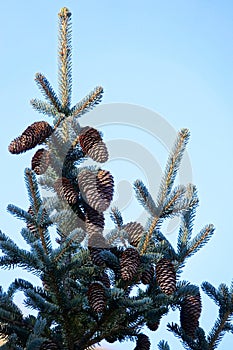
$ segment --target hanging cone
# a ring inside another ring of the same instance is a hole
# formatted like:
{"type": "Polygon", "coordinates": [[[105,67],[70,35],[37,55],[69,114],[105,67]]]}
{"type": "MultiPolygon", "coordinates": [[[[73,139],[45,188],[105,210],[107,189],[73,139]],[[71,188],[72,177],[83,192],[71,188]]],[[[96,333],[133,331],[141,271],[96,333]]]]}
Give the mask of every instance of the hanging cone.
{"type": "Polygon", "coordinates": [[[101,267],[105,267],[105,262],[100,253],[104,250],[100,248],[91,248],[90,250],[90,254],[92,262],[96,265],[101,267]]]}
{"type": "Polygon", "coordinates": [[[50,152],[46,150],[42,148],[43,149],[39,149],[34,155],[31,161],[31,167],[34,172],[38,175],[40,175],[44,174],[47,169],[49,165],[50,155],[49,157],[50,152]]]}
{"type": "Polygon", "coordinates": [[[144,284],[149,284],[152,280],[154,276],[154,269],[153,265],[149,264],[151,265],[146,268],[148,269],[145,269],[142,273],[141,278],[141,282],[144,284]]]}
{"type": "Polygon", "coordinates": [[[149,330],[150,329],[152,331],[156,331],[158,328],[160,323],[158,322],[147,322],[147,324],[146,324],[149,330]]]}
{"type": "Polygon", "coordinates": [[[112,335],[105,337],[105,340],[109,343],[113,343],[117,341],[117,337],[112,335]]]}
{"type": "Polygon", "coordinates": [[[105,144],[102,140],[102,138],[98,130],[95,129],[91,127],[87,126],[87,127],[82,128],[79,138],[80,145],[84,153],[94,160],[102,163],[107,161],[108,159],[108,152],[105,144]]]}
{"type": "Polygon", "coordinates": [[[198,295],[192,296],[187,296],[185,297],[181,306],[180,319],[181,326],[183,330],[184,330],[186,334],[193,338],[195,338],[195,332],[196,330],[199,326],[199,319],[201,312],[201,298],[199,293],[198,295]]]}
{"type": "Polygon", "coordinates": [[[94,311],[100,313],[98,312],[103,312],[104,308],[105,310],[106,301],[105,292],[104,288],[102,284],[98,282],[94,282],[89,286],[88,293],[88,300],[90,305],[93,310],[94,311]]]}
{"type": "Polygon", "coordinates": [[[72,184],[70,180],[64,177],[57,179],[54,184],[54,187],[57,193],[62,199],[67,201],[68,204],[73,205],[77,203],[78,199],[78,194],[72,184]]]}
{"type": "Polygon", "coordinates": [[[102,234],[97,233],[93,233],[89,238],[88,243],[88,247],[92,261],[95,265],[104,267],[105,266],[105,262],[101,255],[100,254],[103,250],[108,248],[108,245],[105,239],[102,234]]]}
{"type": "Polygon", "coordinates": [[[8,148],[9,151],[13,154],[19,154],[31,149],[38,145],[42,143],[53,133],[53,129],[48,123],[44,121],[39,121],[41,122],[36,122],[31,125],[25,130],[23,131],[22,135],[13,140],[10,144],[8,148]]]}
{"type": "Polygon", "coordinates": [[[113,192],[113,178],[109,172],[105,173],[104,180],[103,182],[102,172],[98,179],[98,174],[88,169],[84,169],[79,173],[78,178],[79,187],[83,198],[91,207],[100,212],[104,211],[109,207],[111,200],[113,192]],[[105,187],[105,192],[103,192],[103,187],[105,187]],[[101,188],[102,192],[99,192],[101,188]]]}
{"type": "Polygon", "coordinates": [[[160,288],[162,292],[168,295],[172,294],[176,289],[176,273],[173,265],[169,259],[163,258],[156,264],[156,278],[160,288]]]}
{"type": "Polygon", "coordinates": [[[136,348],[135,346],[134,350],[149,350],[150,348],[151,343],[150,342],[149,337],[143,334],[140,334],[137,336],[138,340],[137,338],[136,348]]]}
{"type": "Polygon", "coordinates": [[[110,173],[109,171],[103,170],[99,170],[97,174],[97,190],[103,198],[107,200],[109,202],[109,206],[113,198],[114,186],[114,181],[113,177],[110,173]]]}
{"type": "Polygon", "coordinates": [[[128,239],[130,244],[136,247],[137,247],[140,241],[142,236],[143,236],[144,230],[143,226],[139,223],[135,222],[131,222],[123,226],[124,230],[128,233],[128,239]]]}
{"type": "Polygon", "coordinates": [[[40,350],[59,350],[58,345],[54,342],[49,340],[44,342],[43,342],[41,346],[40,345],[40,350]]]}
{"type": "Polygon", "coordinates": [[[123,253],[120,261],[121,273],[122,279],[127,281],[128,280],[132,280],[133,278],[137,273],[138,268],[140,264],[140,256],[137,250],[133,248],[127,248],[123,253]]]}
{"type": "Polygon", "coordinates": [[[103,284],[106,288],[110,288],[111,285],[110,282],[108,274],[105,272],[103,272],[99,278],[99,281],[103,283],[103,284]]]}
{"type": "Polygon", "coordinates": [[[86,209],[85,220],[85,224],[86,232],[90,235],[94,234],[95,233],[102,233],[102,232],[104,228],[104,217],[103,213],[100,213],[94,209],[89,206],[87,206],[86,209]]]}

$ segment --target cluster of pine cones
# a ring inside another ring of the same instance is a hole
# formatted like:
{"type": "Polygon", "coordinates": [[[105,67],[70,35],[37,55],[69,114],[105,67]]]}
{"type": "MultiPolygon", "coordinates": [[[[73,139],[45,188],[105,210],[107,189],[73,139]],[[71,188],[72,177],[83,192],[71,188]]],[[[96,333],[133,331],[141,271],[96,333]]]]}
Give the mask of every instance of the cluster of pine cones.
{"type": "MultiPolygon", "coordinates": [[[[8,150],[13,154],[19,154],[27,151],[43,143],[51,136],[54,131],[54,129],[50,124],[45,121],[34,122],[34,123],[26,128],[19,137],[15,138],[9,145],[8,150]]],[[[84,154],[96,161],[102,163],[108,161],[108,153],[107,148],[100,135],[99,131],[94,128],[88,126],[81,129],[79,136],[79,143],[84,154]]],[[[43,174],[46,170],[46,167],[49,163],[49,154],[45,149],[41,149],[37,151],[32,160],[32,169],[39,175],[43,174]]]]}
{"type": "MultiPolygon", "coordinates": [[[[154,279],[159,287],[161,292],[169,296],[173,294],[176,290],[176,272],[173,263],[167,258],[162,258],[157,262],[155,268],[151,263],[148,267],[141,269],[141,258],[137,248],[129,247],[122,251],[120,249],[116,255],[119,259],[119,271],[114,271],[115,274],[124,281],[129,282],[135,280],[136,283],[151,284],[154,279]]],[[[199,325],[199,319],[201,312],[201,303],[200,294],[193,296],[186,296],[182,301],[181,305],[180,318],[181,326],[187,335],[194,338],[196,330],[199,325]]],[[[87,295],[90,307],[97,313],[103,313],[107,304],[107,298],[106,289],[110,288],[110,282],[107,274],[105,272],[103,276],[90,284],[87,295]]],[[[104,249],[110,249],[113,253],[117,248],[111,249],[102,235],[95,233],[89,239],[89,248],[91,258],[94,264],[103,268],[108,267],[101,253],[104,249]]],[[[149,349],[150,345],[149,340],[144,337],[139,337],[136,349],[149,349]]],[[[159,320],[157,320],[147,322],[147,327],[152,331],[156,331],[159,326],[159,320]]],[[[130,223],[130,227],[138,227],[137,223],[130,223]]]]}
{"type": "MultiPolygon", "coordinates": [[[[84,168],[78,175],[77,184],[73,184],[72,180],[65,177],[58,178],[54,183],[54,187],[59,197],[70,205],[75,206],[81,197],[84,203],[84,214],[85,228],[89,238],[88,243],[91,258],[94,264],[98,266],[105,267],[106,263],[100,253],[105,249],[112,249],[107,243],[102,233],[104,228],[104,217],[103,212],[109,207],[113,197],[114,185],[113,178],[109,171],[100,169],[96,171],[84,168]]],[[[114,271],[118,277],[124,281],[129,282],[135,279],[136,283],[150,284],[156,274],[156,281],[162,293],[168,295],[172,295],[176,289],[176,274],[174,266],[169,259],[163,258],[158,261],[155,267],[151,265],[141,270],[141,258],[137,248],[144,231],[141,224],[135,222],[131,222],[126,225],[123,228],[128,235],[128,240],[131,246],[122,251],[118,251],[119,265],[119,271],[114,271]]],[[[48,137],[52,135],[54,130],[46,121],[40,121],[32,124],[18,137],[11,142],[8,149],[13,154],[19,154],[45,142],[48,137]]],[[[88,126],[81,129],[79,136],[79,143],[83,153],[98,162],[103,163],[108,159],[108,152],[100,134],[97,130],[88,126]]],[[[193,296],[186,296],[183,300],[181,305],[180,320],[182,329],[191,337],[195,337],[195,332],[199,324],[199,319],[201,311],[201,300],[199,295],[193,296]]],[[[103,272],[98,279],[90,284],[87,295],[90,307],[97,313],[101,313],[105,310],[107,301],[106,292],[106,288],[110,288],[110,281],[107,273],[103,272]]],[[[32,168],[36,174],[41,175],[46,171],[50,163],[50,152],[42,147],[34,155],[31,162],[32,168]]],[[[150,342],[148,336],[139,333],[135,350],[140,349],[146,350],[150,348],[150,342]]],[[[159,325],[159,320],[148,322],[147,326],[151,330],[156,331],[159,325]]],[[[45,342],[41,347],[48,349],[57,349],[54,342],[49,343],[45,342]]],[[[35,230],[32,223],[28,229],[35,230]]]]}
{"type": "MultiPolygon", "coordinates": [[[[84,219],[87,232],[91,234],[94,232],[102,232],[104,225],[104,217],[103,213],[109,206],[113,197],[114,183],[113,178],[109,171],[100,169],[96,172],[87,169],[83,169],[78,176],[78,185],[74,185],[71,179],[64,177],[58,178],[54,184],[54,188],[60,198],[72,206],[77,205],[80,194],[85,203],[85,217],[84,219]]],[[[54,130],[46,121],[40,121],[32,124],[24,130],[22,134],[11,142],[8,148],[12,154],[19,154],[31,149],[45,142],[52,134],[54,130]]],[[[79,143],[83,153],[98,162],[105,162],[108,158],[108,152],[105,144],[98,130],[88,126],[81,129],[79,136],[79,143]]],[[[38,175],[44,174],[51,163],[51,158],[50,151],[44,148],[40,148],[33,156],[31,162],[31,169],[38,175]]]]}

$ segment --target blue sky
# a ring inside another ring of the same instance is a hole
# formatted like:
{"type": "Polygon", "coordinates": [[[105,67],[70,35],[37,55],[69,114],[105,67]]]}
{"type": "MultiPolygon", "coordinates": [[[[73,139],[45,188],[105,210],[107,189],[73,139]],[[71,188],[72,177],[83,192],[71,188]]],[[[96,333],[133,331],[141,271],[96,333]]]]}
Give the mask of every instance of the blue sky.
{"type": "MultiPolygon", "coordinates": [[[[1,46],[1,78],[0,82],[1,116],[1,135],[0,144],[2,164],[1,179],[1,215],[0,228],[20,243],[19,232],[22,224],[5,212],[7,204],[12,203],[25,208],[26,193],[23,177],[24,168],[29,165],[33,151],[19,156],[13,156],[7,150],[8,143],[30,124],[43,118],[32,110],[29,103],[30,98],[41,97],[33,80],[36,72],[44,73],[56,89],[57,65],[57,14],[62,6],[68,6],[73,14],[73,103],[82,98],[97,85],[102,85],[105,90],[103,103],[128,103],[144,107],[158,113],[176,131],[185,126],[191,130],[191,138],[188,147],[188,153],[191,160],[192,181],[198,186],[200,201],[195,228],[197,232],[207,223],[214,223],[217,232],[208,245],[189,261],[182,277],[195,284],[207,280],[217,286],[221,281],[230,284],[232,277],[232,255],[233,235],[231,226],[232,208],[233,139],[232,135],[233,123],[232,113],[233,109],[233,1],[197,0],[143,1],[82,1],[22,1],[10,0],[1,4],[0,42],[1,46]]],[[[123,138],[142,145],[157,157],[161,168],[165,165],[167,153],[155,137],[134,128],[128,129],[123,125],[115,129],[111,128],[112,116],[104,132],[108,140],[123,138]]],[[[117,179],[123,176],[129,181],[133,181],[134,175],[143,174],[143,169],[138,169],[138,164],[133,166],[127,158],[124,172],[119,172],[121,163],[111,165],[117,179]]],[[[211,326],[216,313],[215,306],[203,295],[203,315],[201,319],[201,326],[208,330],[211,326]]],[[[165,330],[167,321],[164,320],[160,331],[153,335],[153,349],[161,338],[168,339],[172,349],[182,349],[177,340],[165,330]]],[[[2,271],[2,285],[6,288],[16,272],[2,271]]],[[[218,349],[226,349],[233,345],[233,338],[227,335],[218,349]]],[[[110,347],[116,349],[134,349],[134,343],[125,345],[115,345],[110,347]]],[[[174,313],[168,320],[178,320],[178,314],[174,313]]],[[[145,126],[148,130],[148,122],[145,118],[145,126]]],[[[155,176],[155,186],[158,181],[155,176]]]]}

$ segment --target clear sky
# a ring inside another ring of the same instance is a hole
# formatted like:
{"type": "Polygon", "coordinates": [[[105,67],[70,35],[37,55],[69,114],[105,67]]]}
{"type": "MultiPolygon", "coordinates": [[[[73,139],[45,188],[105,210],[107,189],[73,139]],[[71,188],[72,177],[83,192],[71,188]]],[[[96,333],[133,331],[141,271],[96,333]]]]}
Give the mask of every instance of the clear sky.
{"type": "MultiPolygon", "coordinates": [[[[196,233],[206,224],[213,223],[217,229],[215,235],[205,247],[188,262],[182,277],[199,286],[204,279],[217,286],[223,281],[229,285],[233,277],[232,262],[233,233],[231,222],[232,218],[233,126],[233,2],[229,0],[171,0],[159,1],[155,0],[79,1],[52,0],[28,1],[7,0],[1,3],[0,39],[1,49],[0,61],[1,65],[0,93],[1,107],[1,133],[0,144],[2,164],[0,193],[1,229],[20,243],[19,230],[22,224],[6,212],[6,204],[13,203],[26,209],[26,193],[23,177],[24,167],[29,166],[33,151],[19,156],[13,156],[7,150],[8,143],[34,121],[44,119],[30,108],[29,99],[40,96],[33,80],[36,72],[44,73],[56,89],[57,63],[57,14],[62,6],[67,6],[73,13],[73,59],[74,103],[83,97],[98,84],[105,88],[103,103],[128,103],[144,107],[158,113],[174,131],[186,126],[192,132],[187,151],[191,160],[192,182],[198,186],[200,201],[195,228],[196,233]]],[[[111,114],[104,132],[108,141],[123,139],[141,146],[154,156],[161,169],[165,165],[167,152],[158,141],[161,135],[149,134],[150,126],[146,117],[141,119],[146,130],[137,129],[131,124],[127,128],[122,121],[122,114],[115,120],[111,114]],[[113,121],[121,123],[115,127],[113,121]]],[[[151,174],[128,155],[127,159],[120,158],[118,163],[110,163],[116,178],[132,181],[141,174],[147,179],[151,174]]],[[[216,307],[202,293],[204,306],[200,325],[207,330],[211,328],[216,312],[216,307]]],[[[177,340],[165,330],[167,319],[163,319],[160,330],[153,335],[153,348],[163,338],[168,340],[172,349],[183,349],[177,340]]],[[[2,271],[1,284],[6,288],[17,273],[2,271]]],[[[218,349],[231,349],[233,344],[233,336],[227,335],[218,349]]],[[[108,347],[115,349],[133,349],[135,344],[129,343],[108,347]]],[[[171,313],[168,321],[178,321],[178,313],[171,313]]],[[[154,175],[155,187],[159,180],[154,175]]],[[[174,232],[171,239],[177,238],[174,232]]]]}

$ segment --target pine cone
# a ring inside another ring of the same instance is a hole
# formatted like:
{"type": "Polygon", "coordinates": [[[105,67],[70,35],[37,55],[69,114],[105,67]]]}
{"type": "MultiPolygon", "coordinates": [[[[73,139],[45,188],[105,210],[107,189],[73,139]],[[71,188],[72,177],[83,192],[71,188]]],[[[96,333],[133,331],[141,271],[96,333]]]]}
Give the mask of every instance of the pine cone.
{"type": "Polygon", "coordinates": [[[187,296],[185,297],[181,306],[180,319],[182,329],[184,330],[186,334],[193,338],[195,338],[195,334],[196,330],[199,326],[199,319],[201,312],[201,298],[199,293],[198,295],[192,296],[187,296]]]}
{"type": "Polygon", "coordinates": [[[130,244],[136,247],[137,247],[139,243],[144,232],[144,228],[143,227],[140,223],[135,222],[131,222],[123,226],[124,230],[128,233],[128,239],[130,244]]]}
{"type": "Polygon", "coordinates": [[[24,152],[33,148],[39,144],[43,143],[47,137],[48,138],[53,132],[53,129],[48,123],[44,121],[39,121],[41,122],[36,122],[29,126],[27,129],[23,131],[22,135],[13,140],[10,144],[8,148],[9,151],[13,154],[19,154],[24,152]]]}
{"type": "Polygon", "coordinates": [[[102,258],[100,254],[103,250],[104,249],[108,248],[108,246],[105,239],[102,234],[97,233],[93,233],[89,238],[88,243],[88,250],[89,248],[91,258],[94,264],[98,266],[105,266],[105,262],[103,258],[102,258]]]}
{"type": "Polygon", "coordinates": [[[37,175],[41,175],[44,174],[47,169],[49,165],[50,155],[49,151],[46,150],[42,148],[43,149],[39,149],[34,155],[31,161],[31,167],[37,175]]]}
{"type": "Polygon", "coordinates": [[[137,250],[133,248],[127,248],[123,253],[120,261],[121,273],[122,279],[126,281],[128,280],[132,280],[135,275],[136,275],[140,264],[140,256],[137,250]]]}
{"type": "Polygon", "coordinates": [[[147,327],[152,331],[156,331],[158,328],[160,323],[158,322],[147,322],[147,327]]]}
{"type": "Polygon", "coordinates": [[[100,313],[98,312],[103,312],[104,308],[105,310],[106,301],[105,292],[104,288],[102,284],[98,282],[94,282],[89,286],[88,293],[88,300],[90,305],[93,310],[94,311],[100,313]]]}
{"type": "Polygon", "coordinates": [[[141,278],[141,282],[144,284],[149,284],[152,280],[154,276],[154,269],[153,265],[151,265],[146,268],[148,269],[145,269],[142,273],[141,278]]]}
{"type": "Polygon", "coordinates": [[[107,172],[109,174],[103,173],[106,175],[102,177],[102,172],[98,179],[98,174],[90,170],[86,169],[79,173],[78,177],[79,187],[83,198],[89,206],[100,212],[105,211],[109,206],[112,198],[113,190],[113,179],[111,175],[107,172]],[[103,191],[103,187],[105,187],[105,192],[99,192],[101,188],[103,191]]]}
{"type": "Polygon", "coordinates": [[[99,141],[94,147],[89,150],[88,155],[90,158],[97,162],[102,163],[106,162],[108,160],[108,156],[109,157],[107,148],[104,142],[103,141],[99,141]]]}
{"type": "Polygon", "coordinates": [[[104,227],[104,217],[103,213],[100,213],[94,209],[89,206],[86,207],[85,222],[85,227],[88,234],[91,235],[95,233],[100,233],[103,231],[104,227]]]}
{"type": "Polygon", "coordinates": [[[59,350],[59,349],[56,343],[52,341],[48,340],[48,341],[43,342],[41,346],[40,345],[40,350],[59,350]]]}
{"type": "Polygon", "coordinates": [[[67,201],[68,204],[73,205],[77,203],[78,199],[78,194],[74,188],[70,180],[64,177],[57,179],[54,184],[54,187],[57,193],[62,199],[67,201]]]}
{"type": "Polygon", "coordinates": [[[106,337],[105,336],[105,340],[109,343],[113,343],[117,341],[117,337],[113,335],[110,335],[106,337]]]}
{"type": "Polygon", "coordinates": [[[84,153],[94,160],[100,162],[106,162],[108,158],[108,152],[105,144],[102,140],[102,138],[98,130],[95,129],[91,127],[88,126],[83,128],[79,136],[79,139],[80,145],[84,153]]]}
{"type": "Polygon", "coordinates": [[[109,206],[113,198],[114,184],[113,176],[111,175],[109,171],[103,170],[99,170],[97,174],[97,189],[101,196],[109,202],[109,206]]]}
{"type": "Polygon", "coordinates": [[[156,278],[162,292],[168,295],[172,294],[176,289],[176,273],[173,265],[169,259],[163,258],[156,264],[156,278]]]}
{"type": "Polygon", "coordinates": [[[137,336],[138,340],[137,338],[137,343],[135,344],[137,344],[134,350],[149,350],[150,348],[151,343],[150,342],[149,337],[143,334],[140,334],[137,336]]]}
{"type": "Polygon", "coordinates": [[[105,262],[100,253],[104,250],[100,248],[91,248],[90,250],[90,254],[92,262],[96,265],[101,267],[105,267],[105,262]]]}

